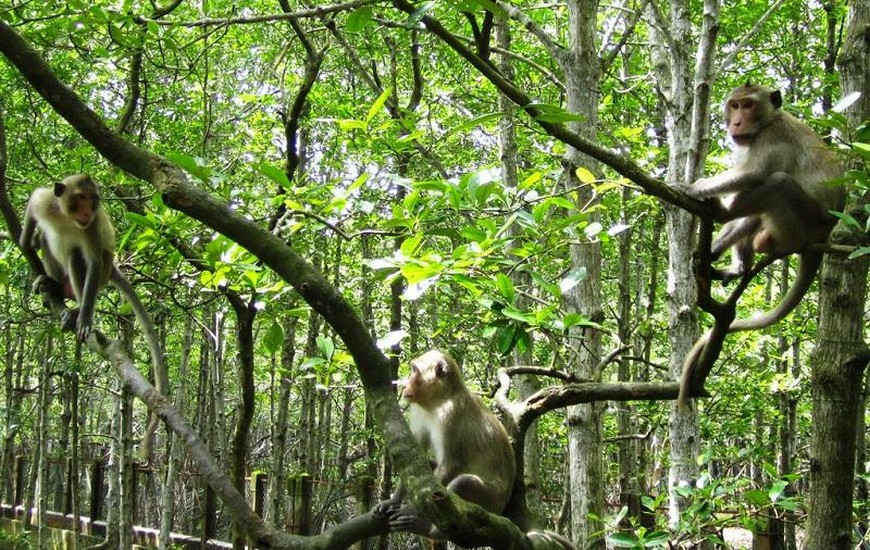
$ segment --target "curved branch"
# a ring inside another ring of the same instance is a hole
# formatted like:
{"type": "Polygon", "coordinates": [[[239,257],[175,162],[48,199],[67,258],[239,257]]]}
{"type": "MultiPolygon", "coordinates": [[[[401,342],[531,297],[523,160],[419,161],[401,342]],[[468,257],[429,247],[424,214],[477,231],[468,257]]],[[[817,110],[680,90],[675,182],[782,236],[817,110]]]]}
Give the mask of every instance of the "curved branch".
{"type": "MultiPolygon", "coordinates": [[[[472,65],[502,93],[528,114],[549,135],[600,161],[631,181],[642,187],[644,191],[699,216],[708,217],[713,214],[710,206],[700,201],[694,200],[657,179],[650,176],[636,163],[569,130],[563,124],[551,122],[545,117],[545,113],[532,99],[506,78],[493,66],[466,47],[460,40],[447,30],[435,19],[430,16],[423,16],[422,22],[426,29],[433,33],[458,54],[472,65]]],[[[406,0],[394,0],[394,5],[400,10],[409,14],[415,13],[415,6],[406,0]]]]}

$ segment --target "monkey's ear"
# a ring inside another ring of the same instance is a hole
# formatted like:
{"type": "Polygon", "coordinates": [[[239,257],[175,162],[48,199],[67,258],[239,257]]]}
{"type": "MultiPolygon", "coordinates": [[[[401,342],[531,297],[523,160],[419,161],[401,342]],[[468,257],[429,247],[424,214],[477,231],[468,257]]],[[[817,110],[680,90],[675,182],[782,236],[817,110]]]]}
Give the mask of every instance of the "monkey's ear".
{"type": "Polygon", "coordinates": [[[438,360],[435,366],[435,373],[438,378],[442,378],[446,376],[449,372],[449,365],[447,361],[443,358],[438,360]]]}
{"type": "Polygon", "coordinates": [[[744,86],[744,87],[749,88],[753,87],[753,83],[752,85],[751,80],[747,80],[744,86]]]}
{"type": "Polygon", "coordinates": [[[58,182],[54,184],[53,192],[56,197],[60,197],[64,194],[66,186],[62,183],[58,182]]]}
{"type": "Polygon", "coordinates": [[[770,100],[773,105],[776,109],[780,108],[782,104],[782,98],[780,90],[773,90],[770,95],[770,100]]]}

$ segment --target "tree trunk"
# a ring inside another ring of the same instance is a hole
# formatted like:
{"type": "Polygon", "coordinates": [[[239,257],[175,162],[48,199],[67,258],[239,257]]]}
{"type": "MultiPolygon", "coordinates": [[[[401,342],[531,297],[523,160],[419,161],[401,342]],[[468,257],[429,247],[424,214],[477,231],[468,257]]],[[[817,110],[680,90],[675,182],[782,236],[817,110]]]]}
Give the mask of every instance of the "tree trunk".
{"type": "MultiPolygon", "coordinates": [[[[161,509],[159,543],[159,550],[168,550],[170,546],[170,534],[173,527],[176,505],[175,492],[178,473],[183,456],[182,441],[176,436],[172,430],[167,430],[167,444],[169,451],[161,496],[161,509]]],[[[186,396],[188,389],[187,384],[192,342],[192,319],[187,315],[183,329],[183,341],[178,370],[178,388],[175,396],[186,396]]],[[[185,399],[181,399],[176,401],[182,414],[186,413],[185,399]]],[[[172,389],[167,385],[167,391],[172,389]]],[[[167,398],[172,398],[171,393],[167,398]]]]}
{"type": "MultiPolygon", "coordinates": [[[[254,302],[247,302],[234,293],[229,293],[228,298],[236,315],[237,362],[238,382],[240,393],[235,427],[232,438],[231,474],[235,487],[240,493],[245,494],[245,478],[247,471],[250,431],[253,420],[255,404],[254,369],[254,348],[253,325],[256,314],[254,302]]],[[[233,534],[233,545],[236,550],[244,550],[246,543],[245,528],[234,523],[233,534]]]]}
{"type": "MultiPolygon", "coordinates": [[[[690,183],[700,174],[704,155],[711,67],[718,22],[718,0],[705,1],[701,40],[697,41],[693,35],[692,11],[685,0],[672,0],[670,4],[670,19],[666,21],[653,2],[649,4],[647,10],[654,47],[652,52],[656,76],[663,99],[664,124],[670,151],[667,180],[669,184],[690,183]],[[689,47],[698,41],[694,74],[691,65],[692,54],[689,47]]],[[[665,209],[669,248],[668,287],[669,326],[672,354],[669,368],[672,378],[680,379],[684,359],[698,335],[698,319],[695,305],[696,287],[692,267],[692,256],[694,249],[694,224],[691,214],[666,204],[665,209]]],[[[671,525],[676,525],[685,504],[675,490],[678,485],[692,481],[697,475],[696,458],[700,451],[700,433],[695,403],[691,400],[683,410],[672,406],[669,425],[671,459],[668,484],[670,495],[669,512],[671,525]]]]}
{"type": "MultiPolygon", "coordinates": [[[[602,403],[593,403],[569,407],[567,411],[572,540],[582,549],[604,548],[604,540],[597,535],[603,526],[590,518],[590,514],[603,518],[604,504],[601,421],[602,403]]],[[[597,10],[597,2],[588,0],[572,0],[567,3],[568,9],[569,42],[567,51],[560,61],[566,77],[567,109],[583,117],[582,133],[588,137],[595,137],[598,120],[597,110],[598,102],[599,66],[595,39],[597,10]]],[[[600,273],[601,267],[600,244],[596,242],[584,242],[571,246],[571,269],[585,269],[586,275],[577,286],[564,296],[566,312],[578,313],[595,322],[602,321],[600,273]]],[[[571,371],[583,379],[597,379],[601,353],[601,332],[593,328],[570,331],[568,349],[571,371]]],[[[564,183],[568,189],[578,188],[576,203],[581,207],[594,207],[598,202],[588,185],[581,186],[575,169],[584,167],[592,171],[596,169],[592,160],[570,146],[564,157],[564,183]]],[[[588,213],[590,223],[597,220],[598,214],[594,209],[588,213]]],[[[581,130],[580,124],[572,123],[571,130],[581,130]]]]}
{"type": "MultiPolygon", "coordinates": [[[[843,254],[827,254],[821,273],[820,318],[817,339],[818,345],[812,358],[813,431],[810,448],[810,487],[808,495],[809,513],[806,526],[805,548],[831,550],[852,548],[852,512],[857,426],[862,410],[862,389],[860,384],[868,359],[868,353],[864,343],[863,324],[868,263],[865,259],[847,259],[843,254]]],[[[862,93],[862,98],[845,113],[853,129],[870,115],[870,37],[870,5],[864,0],[853,0],[850,4],[848,27],[839,63],[841,70],[841,90],[844,95],[857,91],[862,93]]],[[[838,227],[831,238],[837,244],[854,244],[849,231],[838,227]]],[[[866,198],[849,209],[855,215],[863,214],[866,198]]]]}

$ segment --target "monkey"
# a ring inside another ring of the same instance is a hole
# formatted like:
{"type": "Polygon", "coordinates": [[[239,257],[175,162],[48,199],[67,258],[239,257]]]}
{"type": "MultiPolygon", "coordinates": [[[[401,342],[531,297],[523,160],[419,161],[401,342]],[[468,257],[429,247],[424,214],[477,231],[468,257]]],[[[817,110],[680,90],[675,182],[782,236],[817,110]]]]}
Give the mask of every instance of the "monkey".
{"type": "MultiPolygon", "coordinates": [[[[453,358],[438,350],[430,350],[410,362],[411,372],[401,396],[409,403],[409,425],[416,440],[434,456],[434,476],[450,490],[467,501],[475,503],[492,513],[502,514],[512,493],[516,470],[515,459],[507,432],[501,423],[464,384],[460,368],[453,358]]],[[[437,540],[444,540],[445,536],[427,519],[421,516],[413,505],[401,503],[405,492],[402,483],[390,499],[378,504],[375,512],[389,518],[391,530],[412,532],[437,540]]]]}
{"type": "Polygon", "coordinates": [[[80,309],[74,311],[76,334],[80,340],[86,339],[91,330],[96,293],[109,282],[112,273],[115,238],[114,229],[106,213],[100,207],[100,197],[96,183],[87,175],[79,174],[67,177],[50,188],[39,188],[33,192],[27,204],[19,244],[23,250],[33,251],[36,229],[40,230],[40,246],[43,251],[43,264],[48,278],[55,282],[65,298],[77,300],[80,309]]]}
{"type": "MultiPolygon", "coordinates": [[[[728,328],[728,333],[760,329],[773,325],[789,314],[799,303],[810,287],[821,264],[823,253],[807,246],[826,241],[838,220],[830,211],[841,211],[845,205],[844,186],[830,183],[844,173],[837,157],[808,125],[782,110],[782,97],[780,91],[747,82],[731,91],[724,104],[724,120],[726,129],[735,146],[733,167],[715,176],[699,179],[693,185],[679,187],[689,196],[698,199],[717,199],[715,205],[726,222],[712,243],[711,256],[715,261],[729,248],[733,249],[731,267],[714,272],[725,281],[751,273],[756,252],[775,259],[798,253],[799,265],[796,278],[781,302],[767,312],[748,318],[735,320],[728,328]]],[[[710,338],[709,330],[695,344],[685,360],[678,403],[684,404],[697,360],[710,338]]]]}
{"type": "MultiPolygon", "coordinates": [[[[26,206],[19,244],[27,258],[35,258],[36,233],[39,229],[39,244],[43,252],[43,264],[50,289],[66,298],[76,300],[79,309],[66,312],[62,321],[64,328],[74,330],[79,340],[86,340],[92,331],[94,308],[98,292],[109,283],[116,287],[131,306],[142,329],[149,348],[157,391],[164,395],[168,381],[162,350],[154,326],[131,284],[114,263],[115,230],[108,215],[102,207],[99,186],[88,174],[74,174],[51,186],[34,190],[26,206]]],[[[149,433],[156,427],[156,417],[152,417],[149,433]]],[[[38,276],[36,284],[41,284],[38,276]]]]}
{"type": "MultiPolygon", "coordinates": [[[[409,423],[413,435],[427,451],[432,451],[435,477],[449,489],[464,499],[479,505],[491,513],[500,514],[504,513],[512,495],[517,468],[508,433],[502,424],[464,384],[460,367],[452,357],[439,350],[430,350],[410,362],[411,371],[401,396],[409,403],[409,423]]],[[[434,540],[445,540],[444,534],[410,504],[401,505],[405,494],[405,486],[401,483],[392,498],[375,505],[375,515],[387,520],[394,531],[405,531],[426,536],[434,540]]],[[[572,542],[558,533],[533,528],[525,534],[534,548],[569,550],[576,550],[572,542]]]]}

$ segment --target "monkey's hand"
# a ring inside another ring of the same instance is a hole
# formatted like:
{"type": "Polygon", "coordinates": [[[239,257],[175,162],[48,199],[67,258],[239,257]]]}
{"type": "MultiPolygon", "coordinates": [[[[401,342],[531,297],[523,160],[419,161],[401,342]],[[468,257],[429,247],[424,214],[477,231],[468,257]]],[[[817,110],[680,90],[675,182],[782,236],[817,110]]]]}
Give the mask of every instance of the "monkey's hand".
{"type": "Polygon", "coordinates": [[[685,184],[683,183],[674,185],[674,189],[693,199],[700,200],[707,198],[705,194],[701,192],[702,187],[701,186],[705,180],[703,178],[692,184],[685,184]]]}
{"type": "Polygon", "coordinates": [[[46,292],[62,300],[65,298],[63,287],[62,285],[47,275],[38,275],[34,280],[32,286],[32,291],[36,293],[41,293],[46,292]]]}
{"type": "Polygon", "coordinates": [[[419,514],[416,508],[410,505],[406,505],[395,510],[389,518],[389,524],[391,531],[397,531],[414,533],[438,540],[444,537],[437,528],[430,521],[419,514]]]}
{"type": "Polygon", "coordinates": [[[65,332],[70,332],[77,331],[77,323],[79,315],[79,309],[73,309],[71,310],[66,310],[62,313],[61,318],[61,330],[65,332]]]}
{"type": "Polygon", "coordinates": [[[90,322],[83,319],[81,313],[78,317],[77,326],[77,336],[80,341],[85,341],[92,332],[92,327],[90,322]]]}
{"type": "Polygon", "coordinates": [[[384,522],[390,522],[392,517],[397,513],[400,507],[400,502],[392,498],[380,502],[373,507],[372,512],[375,519],[384,522]]]}

